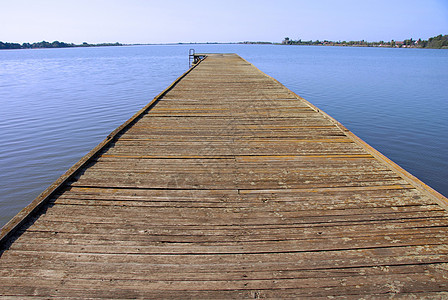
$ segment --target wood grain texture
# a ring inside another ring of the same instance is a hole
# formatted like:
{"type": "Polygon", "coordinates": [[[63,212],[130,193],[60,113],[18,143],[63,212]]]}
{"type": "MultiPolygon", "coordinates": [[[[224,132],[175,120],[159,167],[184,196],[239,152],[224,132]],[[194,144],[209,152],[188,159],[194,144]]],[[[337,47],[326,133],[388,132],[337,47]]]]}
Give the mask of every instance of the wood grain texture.
{"type": "Polygon", "coordinates": [[[150,105],[114,134],[60,182],[58,189],[49,193],[39,209],[29,210],[15,232],[2,241],[0,253],[0,296],[5,299],[90,298],[195,298],[199,299],[232,298],[323,298],[343,296],[356,299],[366,297],[443,298],[448,296],[448,214],[445,209],[446,199],[372,149],[333,119],[237,55],[231,54],[210,54],[207,58],[173,84],[150,105]]]}

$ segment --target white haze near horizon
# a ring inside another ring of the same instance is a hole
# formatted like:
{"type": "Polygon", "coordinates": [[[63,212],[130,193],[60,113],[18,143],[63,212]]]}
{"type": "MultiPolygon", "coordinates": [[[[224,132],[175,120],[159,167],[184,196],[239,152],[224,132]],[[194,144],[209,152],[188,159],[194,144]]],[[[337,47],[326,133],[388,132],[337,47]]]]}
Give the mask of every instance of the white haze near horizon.
{"type": "Polygon", "coordinates": [[[2,13],[0,20],[0,42],[15,42],[60,41],[78,43],[86,42],[93,43],[109,42],[134,43],[219,42],[262,41],[280,42],[286,35],[292,39],[313,40],[363,40],[372,41],[414,38],[426,39],[432,36],[448,33],[448,0],[364,0],[342,0],[338,1],[326,0],[279,0],[275,1],[261,0],[206,0],[197,2],[174,0],[45,0],[0,0],[0,9],[2,13]]]}

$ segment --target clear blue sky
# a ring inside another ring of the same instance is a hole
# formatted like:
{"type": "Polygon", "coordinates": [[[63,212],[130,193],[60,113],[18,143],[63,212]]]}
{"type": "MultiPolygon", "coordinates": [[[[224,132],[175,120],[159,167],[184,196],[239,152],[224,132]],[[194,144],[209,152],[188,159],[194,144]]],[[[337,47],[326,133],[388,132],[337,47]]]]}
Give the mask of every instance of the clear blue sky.
{"type": "Polygon", "coordinates": [[[421,38],[426,39],[437,34],[448,34],[448,0],[244,0],[201,0],[195,1],[181,0],[0,0],[0,41],[17,42],[34,42],[44,40],[51,41],[55,40],[78,43],[86,41],[92,43],[107,42],[140,43],[203,42],[273,41],[278,42],[287,36],[293,39],[312,40],[365,40],[372,41],[413,38],[421,38]]]}

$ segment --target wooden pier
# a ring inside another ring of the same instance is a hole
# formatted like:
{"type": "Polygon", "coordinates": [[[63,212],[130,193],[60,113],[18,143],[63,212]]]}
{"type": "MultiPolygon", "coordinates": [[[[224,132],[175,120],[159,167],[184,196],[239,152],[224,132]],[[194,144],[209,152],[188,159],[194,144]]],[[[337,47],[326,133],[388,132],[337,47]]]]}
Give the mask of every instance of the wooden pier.
{"type": "Polygon", "coordinates": [[[82,159],[4,227],[0,236],[0,296],[7,298],[177,298],[289,298],[345,296],[354,298],[400,296],[448,298],[448,227],[447,199],[424,184],[366,144],[336,121],[235,54],[209,54],[82,159]]]}

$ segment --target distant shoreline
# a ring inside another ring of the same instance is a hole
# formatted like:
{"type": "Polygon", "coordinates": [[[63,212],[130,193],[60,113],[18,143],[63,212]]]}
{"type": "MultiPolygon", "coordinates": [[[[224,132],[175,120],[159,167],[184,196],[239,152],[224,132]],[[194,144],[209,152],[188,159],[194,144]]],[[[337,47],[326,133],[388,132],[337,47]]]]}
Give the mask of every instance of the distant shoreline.
{"type": "Polygon", "coordinates": [[[118,42],[114,43],[106,43],[90,44],[86,42],[80,44],[68,43],[56,41],[50,43],[45,41],[33,43],[12,43],[0,41],[0,50],[31,49],[66,48],[89,47],[122,46],[161,45],[233,45],[240,44],[263,45],[308,46],[326,46],[349,47],[366,47],[389,48],[403,48],[426,49],[448,49],[448,35],[441,35],[432,37],[427,40],[416,40],[410,39],[402,41],[397,41],[393,40],[389,41],[369,42],[363,40],[359,41],[330,41],[326,40],[322,41],[317,40],[313,41],[292,40],[287,37],[280,43],[275,42],[257,41],[231,42],[191,42],[187,43],[183,42],[171,43],[147,43],[123,44],[118,42]]]}
{"type": "Polygon", "coordinates": [[[448,49],[448,35],[440,35],[432,37],[427,40],[417,39],[419,40],[413,40],[412,38],[401,41],[394,41],[396,40],[387,41],[369,42],[364,40],[356,41],[330,41],[326,40],[322,41],[317,40],[315,41],[310,40],[308,41],[304,41],[300,39],[296,40],[293,40],[286,36],[282,42],[283,45],[305,45],[328,46],[342,46],[365,47],[374,47],[397,48],[418,48],[441,49],[448,49]]]}
{"type": "Polygon", "coordinates": [[[28,49],[32,49],[65,48],[88,47],[93,47],[116,46],[123,46],[123,44],[117,42],[115,43],[108,43],[90,44],[86,42],[80,44],[68,43],[56,41],[50,43],[45,41],[32,43],[28,43],[26,42],[21,44],[19,43],[14,43],[4,42],[0,41],[0,50],[9,50],[28,49]]]}

